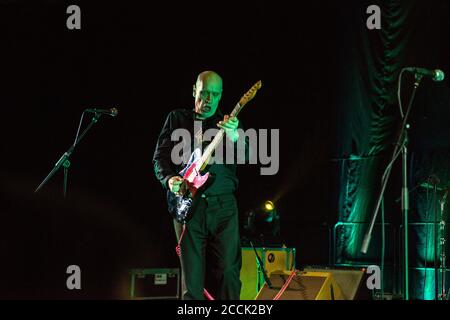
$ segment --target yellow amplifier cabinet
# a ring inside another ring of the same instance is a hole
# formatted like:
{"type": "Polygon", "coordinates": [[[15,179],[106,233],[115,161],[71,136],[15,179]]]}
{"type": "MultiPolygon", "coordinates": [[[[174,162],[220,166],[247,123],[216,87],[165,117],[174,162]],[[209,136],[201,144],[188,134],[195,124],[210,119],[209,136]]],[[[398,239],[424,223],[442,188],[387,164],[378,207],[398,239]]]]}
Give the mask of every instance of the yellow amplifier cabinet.
{"type": "MultiPolygon", "coordinates": [[[[279,298],[279,300],[344,300],[341,290],[339,286],[330,272],[297,272],[286,289],[279,298]]],[[[265,284],[257,295],[256,300],[271,300],[275,297],[291,275],[292,271],[278,271],[272,273],[270,277],[272,288],[268,288],[267,284],[265,284]]]]}
{"type": "MultiPolygon", "coordinates": [[[[240,276],[241,282],[242,284],[240,296],[241,300],[254,300],[264,283],[264,279],[262,273],[259,269],[258,263],[256,259],[255,253],[252,247],[242,247],[242,266],[240,276]]],[[[255,247],[257,253],[261,259],[268,276],[274,271],[289,270],[295,269],[295,260],[296,252],[295,248],[277,248],[255,247]]]]}

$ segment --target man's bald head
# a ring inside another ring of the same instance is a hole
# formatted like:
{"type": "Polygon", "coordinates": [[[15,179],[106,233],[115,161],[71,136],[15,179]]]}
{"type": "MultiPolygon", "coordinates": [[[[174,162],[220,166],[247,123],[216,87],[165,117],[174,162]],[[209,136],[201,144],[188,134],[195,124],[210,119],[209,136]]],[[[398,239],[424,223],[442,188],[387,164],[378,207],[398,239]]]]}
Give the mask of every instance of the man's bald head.
{"type": "Polygon", "coordinates": [[[199,74],[197,78],[196,83],[193,87],[194,90],[193,93],[195,100],[195,111],[197,114],[198,118],[205,119],[210,117],[215,114],[222,94],[222,79],[216,72],[212,71],[204,71],[199,74]]]}
{"type": "Polygon", "coordinates": [[[220,76],[220,75],[213,71],[203,71],[197,76],[196,85],[197,87],[200,82],[204,82],[206,81],[216,83],[218,86],[219,84],[221,89],[222,87],[222,79],[220,76]]]}

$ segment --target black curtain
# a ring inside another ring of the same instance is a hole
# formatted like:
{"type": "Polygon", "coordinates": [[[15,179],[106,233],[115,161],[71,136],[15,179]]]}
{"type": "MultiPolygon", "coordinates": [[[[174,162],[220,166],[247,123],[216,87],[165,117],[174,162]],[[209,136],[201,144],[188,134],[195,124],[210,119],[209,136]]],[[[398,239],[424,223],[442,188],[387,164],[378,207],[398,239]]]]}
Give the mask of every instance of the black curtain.
{"type": "MultiPolygon", "coordinates": [[[[448,63],[443,58],[449,54],[448,45],[445,40],[449,34],[448,20],[443,12],[449,12],[449,5],[444,1],[423,2],[419,1],[391,1],[361,2],[353,7],[354,11],[344,11],[348,36],[342,52],[342,71],[343,79],[338,102],[341,116],[338,121],[336,171],[339,176],[338,222],[335,228],[335,263],[339,265],[380,265],[382,257],[381,226],[381,213],[385,213],[385,290],[395,294],[401,292],[401,211],[399,199],[401,188],[399,158],[394,166],[377,221],[368,253],[364,255],[360,252],[363,238],[374,209],[381,184],[381,177],[393,150],[393,145],[401,119],[396,95],[399,72],[404,66],[420,66],[448,70],[448,63]],[[368,30],[364,20],[369,16],[362,13],[371,4],[379,5],[382,15],[381,30],[368,30]]],[[[414,103],[410,121],[410,184],[412,189],[431,172],[424,167],[424,158],[431,157],[441,169],[446,166],[448,147],[448,130],[438,118],[425,120],[419,113],[425,108],[430,112],[429,105],[437,114],[444,109],[448,88],[447,83],[430,83],[431,79],[424,79],[414,103]],[[420,144],[435,145],[435,136],[425,129],[424,121],[439,130],[440,142],[439,156],[418,149],[420,144]],[[424,102],[423,95],[431,95],[435,101],[424,102]],[[417,179],[418,172],[428,172],[417,179]]],[[[414,222],[423,220],[424,216],[415,209],[430,203],[412,196],[410,251],[410,290],[412,298],[424,298],[424,287],[418,267],[422,266],[417,258],[427,247],[416,231],[414,222]]],[[[410,95],[413,79],[409,73],[403,77],[402,96],[404,109],[410,95]]]]}

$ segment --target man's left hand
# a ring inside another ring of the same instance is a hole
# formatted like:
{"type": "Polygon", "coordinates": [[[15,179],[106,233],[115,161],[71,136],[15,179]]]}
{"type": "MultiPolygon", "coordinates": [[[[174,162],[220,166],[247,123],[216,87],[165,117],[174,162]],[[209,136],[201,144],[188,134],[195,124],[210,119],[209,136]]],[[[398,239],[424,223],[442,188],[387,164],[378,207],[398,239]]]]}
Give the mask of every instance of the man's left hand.
{"type": "Polygon", "coordinates": [[[230,117],[229,115],[225,115],[223,121],[219,121],[217,125],[220,128],[224,129],[225,132],[231,141],[235,142],[238,140],[239,136],[237,129],[238,128],[239,120],[235,117],[230,117]]]}

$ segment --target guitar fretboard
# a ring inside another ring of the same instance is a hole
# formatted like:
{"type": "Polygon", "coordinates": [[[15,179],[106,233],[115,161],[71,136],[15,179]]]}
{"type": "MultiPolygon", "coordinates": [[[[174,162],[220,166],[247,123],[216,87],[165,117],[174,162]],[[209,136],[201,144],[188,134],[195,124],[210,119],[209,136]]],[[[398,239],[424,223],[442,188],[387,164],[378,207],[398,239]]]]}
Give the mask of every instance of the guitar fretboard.
{"type": "MultiPolygon", "coordinates": [[[[212,141],[206,148],[204,152],[201,157],[200,161],[198,163],[198,170],[204,166],[204,165],[210,158],[215,149],[217,148],[223,139],[225,133],[224,129],[220,129],[212,141]]],[[[233,117],[238,115],[242,108],[242,107],[238,102],[229,116],[233,117]]]]}

